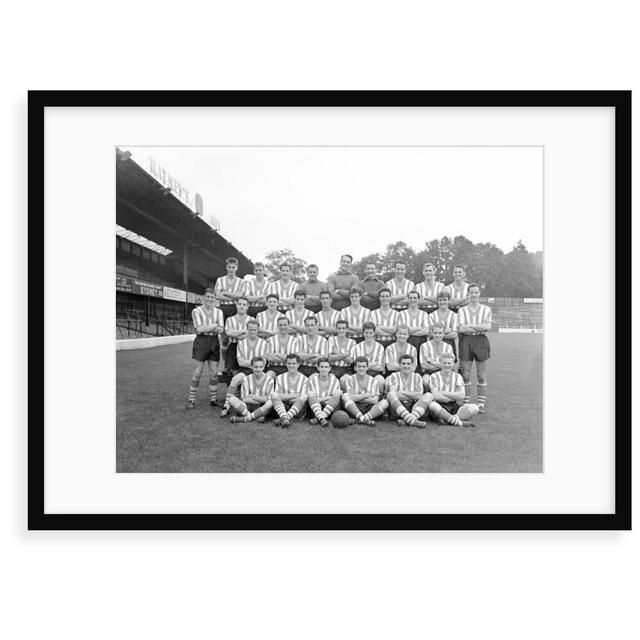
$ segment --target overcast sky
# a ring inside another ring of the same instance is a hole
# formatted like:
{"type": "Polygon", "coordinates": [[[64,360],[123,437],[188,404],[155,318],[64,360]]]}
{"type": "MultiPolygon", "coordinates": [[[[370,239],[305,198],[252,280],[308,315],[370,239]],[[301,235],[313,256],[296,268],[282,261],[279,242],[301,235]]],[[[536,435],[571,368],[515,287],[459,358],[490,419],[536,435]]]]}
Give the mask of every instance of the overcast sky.
{"type": "Polygon", "coordinates": [[[289,247],[301,258],[318,264],[322,281],[337,268],[340,254],[351,253],[356,259],[371,252],[383,252],[387,244],[401,240],[418,250],[435,237],[463,235],[475,242],[492,242],[507,253],[520,237],[530,251],[543,249],[542,148],[380,147],[232,147],[126,147],[132,152],[135,161],[147,168],[150,155],[188,190],[202,194],[205,213],[215,215],[221,222],[220,233],[253,261],[262,259],[267,251],[289,247]]]}

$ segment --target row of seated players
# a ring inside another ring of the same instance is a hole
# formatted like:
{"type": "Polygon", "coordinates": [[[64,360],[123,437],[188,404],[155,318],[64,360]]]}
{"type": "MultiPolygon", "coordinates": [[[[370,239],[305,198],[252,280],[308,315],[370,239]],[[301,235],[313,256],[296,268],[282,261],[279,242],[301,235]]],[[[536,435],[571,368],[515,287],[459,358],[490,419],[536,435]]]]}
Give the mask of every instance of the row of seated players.
{"type": "Polygon", "coordinates": [[[266,357],[254,355],[251,359],[251,373],[243,377],[238,398],[230,388],[222,418],[232,412],[231,422],[263,422],[275,411],[277,418],[275,424],[287,429],[294,418],[304,418],[307,414],[307,404],[313,416],[309,423],[327,427],[332,413],[341,406],[350,414],[352,423],[358,422],[370,426],[375,426],[375,420],[388,412],[389,418],[403,425],[424,428],[428,423],[420,418],[429,416],[438,423],[456,426],[474,426],[472,420],[479,410],[477,405],[466,402],[463,378],[453,370],[454,362],[453,352],[444,352],[439,359],[440,371],[424,378],[415,372],[414,356],[407,353],[398,357],[399,370],[392,373],[385,379],[378,375],[371,375],[371,364],[365,356],[356,356],[354,364],[355,373],[345,376],[341,382],[332,372],[332,365],[328,358],[321,356],[316,365],[316,372],[308,377],[299,371],[300,357],[294,353],[286,355],[286,371],[275,376],[273,370],[265,373],[266,357]]]}

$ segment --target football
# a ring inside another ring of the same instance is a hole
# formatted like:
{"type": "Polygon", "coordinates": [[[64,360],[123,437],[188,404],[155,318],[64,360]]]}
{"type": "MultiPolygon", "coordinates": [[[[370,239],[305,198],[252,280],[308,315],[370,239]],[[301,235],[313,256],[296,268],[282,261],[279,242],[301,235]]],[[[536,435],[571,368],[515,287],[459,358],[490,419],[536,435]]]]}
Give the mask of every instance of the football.
{"type": "Polygon", "coordinates": [[[344,411],[339,410],[332,413],[331,419],[332,425],[336,428],[346,428],[349,424],[349,415],[344,411]]]}

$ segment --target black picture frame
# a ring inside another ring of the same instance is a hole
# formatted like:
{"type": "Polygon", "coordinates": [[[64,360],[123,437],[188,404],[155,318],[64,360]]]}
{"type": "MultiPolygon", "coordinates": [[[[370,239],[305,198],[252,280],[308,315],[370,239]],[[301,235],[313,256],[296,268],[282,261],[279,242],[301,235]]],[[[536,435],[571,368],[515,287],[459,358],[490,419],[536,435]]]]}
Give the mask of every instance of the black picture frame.
{"type": "MultiPolygon", "coordinates": [[[[44,239],[45,109],[49,107],[441,107],[613,107],[615,112],[615,295],[620,299],[628,299],[631,284],[631,91],[37,91],[28,93],[28,240],[29,246],[28,301],[31,308],[41,308],[42,302],[44,239]]],[[[627,530],[631,528],[631,397],[628,391],[631,378],[631,361],[629,357],[629,312],[615,314],[615,377],[626,382],[615,386],[615,513],[608,514],[203,514],[45,514],[45,410],[43,393],[32,394],[29,401],[28,444],[28,529],[33,530],[627,530]]],[[[29,348],[29,388],[39,390],[43,367],[41,348],[29,348]]],[[[42,338],[41,315],[30,314],[28,336],[42,338]]]]}

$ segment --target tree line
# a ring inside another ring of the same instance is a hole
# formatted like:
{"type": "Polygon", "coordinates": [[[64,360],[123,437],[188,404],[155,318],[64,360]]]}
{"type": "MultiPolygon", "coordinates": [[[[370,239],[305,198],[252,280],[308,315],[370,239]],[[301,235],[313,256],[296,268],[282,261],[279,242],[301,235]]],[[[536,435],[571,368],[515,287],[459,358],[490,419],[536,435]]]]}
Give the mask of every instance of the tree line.
{"type": "MultiPolygon", "coordinates": [[[[367,255],[354,262],[353,270],[360,278],[364,277],[365,265],[375,263],[382,280],[393,278],[395,264],[400,261],[406,264],[406,278],[417,282],[422,280],[422,265],[430,261],[436,268],[436,279],[448,283],[453,280],[453,266],[459,264],[465,267],[468,281],[478,282],[483,288],[483,295],[493,297],[543,297],[543,251],[529,252],[520,239],[510,252],[505,254],[501,249],[490,243],[473,243],[464,236],[444,237],[425,242],[423,249],[417,250],[401,240],[387,245],[384,251],[367,255]]],[[[307,261],[299,257],[289,248],[269,252],[265,257],[266,270],[269,277],[276,278],[278,273],[278,265],[284,261],[291,263],[293,268],[293,279],[299,282],[304,280],[307,261]]]]}

